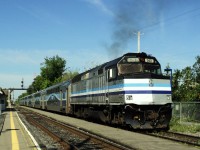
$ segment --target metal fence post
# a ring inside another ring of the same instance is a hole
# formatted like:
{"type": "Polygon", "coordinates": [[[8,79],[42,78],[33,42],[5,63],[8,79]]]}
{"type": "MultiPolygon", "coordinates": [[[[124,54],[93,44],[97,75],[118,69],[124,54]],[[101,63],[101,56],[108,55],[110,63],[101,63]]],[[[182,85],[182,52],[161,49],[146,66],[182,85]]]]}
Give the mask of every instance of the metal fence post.
{"type": "Polygon", "coordinates": [[[182,106],[181,101],[179,107],[180,105],[180,122],[181,124],[182,112],[182,106]]]}
{"type": "Polygon", "coordinates": [[[2,110],[1,109],[2,109],[1,104],[2,106],[1,101],[0,99],[0,115],[2,114],[2,110]]]}

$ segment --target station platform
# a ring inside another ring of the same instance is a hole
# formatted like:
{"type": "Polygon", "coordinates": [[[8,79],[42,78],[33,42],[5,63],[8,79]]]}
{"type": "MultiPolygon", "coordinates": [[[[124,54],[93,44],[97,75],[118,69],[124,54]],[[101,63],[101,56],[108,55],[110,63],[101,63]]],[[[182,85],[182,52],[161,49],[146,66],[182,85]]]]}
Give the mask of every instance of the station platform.
{"type": "Polygon", "coordinates": [[[0,149],[3,150],[37,150],[38,148],[34,142],[35,142],[33,136],[32,138],[29,132],[28,132],[26,128],[23,124],[19,118],[17,112],[11,107],[13,106],[8,106],[8,108],[1,114],[5,116],[5,118],[0,136],[0,149]]]}

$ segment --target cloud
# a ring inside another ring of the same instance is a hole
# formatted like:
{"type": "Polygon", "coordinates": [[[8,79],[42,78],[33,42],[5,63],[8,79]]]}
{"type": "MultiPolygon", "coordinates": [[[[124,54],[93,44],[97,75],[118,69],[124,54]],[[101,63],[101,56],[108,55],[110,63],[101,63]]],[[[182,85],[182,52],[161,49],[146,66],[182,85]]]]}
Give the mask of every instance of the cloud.
{"type": "Polygon", "coordinates": [[[0,76],[0,83],[1,83],[0,87],[5,88],[20,88],[21,86],[21,82],[23,77],[24,83],[24,87],[27,88],[33,80],[34,76],[34,74],[23,74],[19,72],[19,73],[14,74],[6,73],[1,73],[0,76]]]}
{"type": "Polygon", "coordinates": [[[99,50],[92,49],[94,50],[85,49],[73,50],[65,50],[67,49],[59,50],[54,49],[50,50],[42,50],[44,49],[36,50],[24,50],[0,49],[0,63],[3,67],[4,66],[1,70],[2,73],[12,73],[10,74],[17,73],[22,73],[37,74],[37,76],[40,72],[41,63],[43,63],[45,58],[47,57],[49,58],[57,55],[61,57],[67,61],[66,67],[70,67],[71,72],[72,71],[77,71],[81,72],[85,70],[108,61],[108,59],[110,58],[104,57],[108,55],[104,52],[99,50]]]}
{"type": "MultiPolygon", "coordinates": [[[[1,73],[0,76],[0,87],[4,89],[4,88],[8,89],[9,88],[21,88],[21,82],[23,77],[24,83],[24,88],[28,88],[28,86],[32,83],[34,76],[33,74],[22,74],[18,73],[14,74],[6,73],[1,73]]],[[[24,92],[26,91],[22,90],[18,90],[13,92],[12,91],[11,97],[15,99],[24,92]]]]}
{"type": "MultiPolygon", "coordinates": [[[[178,51],[173,53],[169,53],[165,52],[162,53],[157,56],[158,61],[161,63],[162,67],[162,69],[166,69],[165,68],[169,62],[169,66],[174,70],[177,69],[181,69],[179,70],[186,68],[184,67],[190,66],[192,67],[195,62],[195,57],[199,54],[199,50],[197,48],[195,51],[194,49],[192,53],[189,51],[185,52],[187,51],[182,52],[178,51]]],[[[168,52],[171,51],[173,50],[168,50],[168,52]]]]}
{"type": "Polygon", "coordinates": [[[6,65],[10,64],[17,65],[27,65],[31,66],[32,65],[40,67],[39,65],[45,61],[43,60],[47,57],[52,57],[57,55],[67,60],[67,63],[71,63],[69,64],[73,66],[80,67],[82,64],[83,66],[85,62],[91,61],[95,61],[98,63],[102,63],[107,60],[106,55],[106,54],[99,50],[94,50],[96,49],[91,50],[89,49],[69,50],[64,49],[60,50],[54,49],[44,50],[46,49],[40,49],[36,50],[36,49],[31,50],[27,50],[19,49],[21,50],[13,49],[0,49],[0,63],[6,65]],[[91,52],[92,50],[92,54],[91,52]]]}
{"type": "Polygon", "coordinates": [[[27,60],[31,61],[27,58],[27,55],[23,53],[19,52],[21,51],[11,50],[5,50],[3,54],[2,52],[0,55],[0,61],[3,62],[8,63],[6,64],[11,63],[23,63],[27,61],[27,60]],[[8,57],[5,57],[6,56],[8,57]]]}
{"type": "Polygon", "coordinates": [[[32,5],[26,5],[26,7],[22,5],[18,5],[18,9],[32,17],[36,19],[37,20],[45,22],[50,21],[48,22],[54,23],[59,25],[63,25],[64,23],[64,22],[61,18],[60,16],[56,15],[56,12],[53,12],[43,8],[44,7],[40,7],[32,5]]]}
{"type": "Polygon", "coordinates": [[[114,14],[112,10],[108,8],[102,0],[84,0],[87,2],[93,5],[103,12],[104,13],[111,16],[114,16],[114,14]]]}
{"type": "MultiPolygon", "coordinates": [[[[24,80],[24,85],[26,88],[32,83],[34,78],[41,73],[40,72],[41,63],[44,62],[44,58],[48,57],[49,58],[57,55],[61,57],[67,61],[66,67],[69,67],[71,71],[77,71],[81,73],[82,72],[86,70],[106,62],[108,61],[107,55],[103,51],[92,49],[94,50],[87,49],[71,50],[58,50],[54,49],[50,50],[42,50],[44,49],[36,50],[27,50],[5,49],[7,50],[0,49],[0,62],[1,66],[4,66],[1,68],[0,81],[0,87],[4,88],[8,88],[13,87],[20,88],[22,77],[24,80]]],[[[16,92],[15,97],[16,99],[20,94],[20,92],[16,92]]]]}
{"type": "Polygon", "coordinates": [[[24,50],[8,49],[4,50],[0,49],[0,61],[2,65],[2,63],[5,64],[30,64],[34,65],[38,63],[37,60],[38,62],[38,57],[33,57],[35,56],[39,56],[37,55],[42,52],[37,51],[28,51],[24,50]]]}

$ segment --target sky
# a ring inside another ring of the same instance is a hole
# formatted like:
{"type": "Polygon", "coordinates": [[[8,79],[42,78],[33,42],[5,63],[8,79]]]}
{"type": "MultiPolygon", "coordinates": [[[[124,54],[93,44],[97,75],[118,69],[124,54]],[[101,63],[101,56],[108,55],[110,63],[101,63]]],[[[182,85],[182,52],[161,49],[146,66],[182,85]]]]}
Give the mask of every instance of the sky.
{"type": "MultiPolygon", "coordinates": [[[[141,31],[140,42],[140,51],[150,54],[156,57],[162,66],[162,71],[168,64],[173,70],[178,69],[182,69],[188,66],[192,66],[196,61],[195,57],[199,55],[200,49],[200,0],[104,0],[0,0],[0,62],[1,66],[0,75],[0,87],[5,88],[20,88],[22,78],[24,81],[24,87],[27,88],[32,82],[35,77],[40,74],[40,68],[45,58],[49,58],[57,55],[65,59],[67,62],[66,68],[71,71],[77,71],[81,73],[87,69],[111,60],[129,52],[137,52],[137,32],[141,31]]],[[[15,91],[13,96],[15,100],[22,91],[15,91]]]]}

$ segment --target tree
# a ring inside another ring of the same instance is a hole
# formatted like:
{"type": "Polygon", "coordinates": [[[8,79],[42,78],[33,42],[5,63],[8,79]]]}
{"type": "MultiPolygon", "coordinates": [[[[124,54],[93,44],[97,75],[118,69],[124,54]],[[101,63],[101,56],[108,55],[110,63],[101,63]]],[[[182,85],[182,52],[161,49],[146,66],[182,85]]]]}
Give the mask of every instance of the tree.
{"type": "Polygon", "coordinates": [[[33,93],[41,90],[49,86],[50,86],[51,82],[46,79],[45,79],[40,75],[39,75],[35,77],[33,82],[32,83],[29,87],[27,91],[28,94],[32,94],[33,93]]]}
{"type": "Polygon", "coordinates": [[[200,56],[197,56],[196,59],[196,61],[194,65],[193,66],[195,77],[195,82],[199,84],[200,84],[200,56]]]}
{"type": "Polygon", "coordinates": [[[175,70],[174,74],[173,72],[172,90],[172,94],[173,100],[178,101],[199,101],[200,99],[200,56],[198,56],[196,57],[196,61],[193,66],[194,67],[186,67],[180,71],[181,70],[175,70]]]}
{"type": "Polygon", "coordinates": [[[17,98],[19,99],[28,95],[26,92],[24,93],[23,93],[17,98]]]}
{"type": "Polygon", "coordinates": [[[193,78],[194,80],[193,69],[191,67],[188,67],[184,68],[181,72],[182,75],[180,88],[179,89],[182,102],[183,100],[186,101],[193,101],[196,97],[196,93],[194,88],[193,87],[193,78]]]}
{"type": "Polygon", "coordinates": [[[58,82],[60,82],[61,79],[60,77],[64,74],[63,73],[65,70],[66,61],[62,58],[57,55],[51,58],[46,57],[45,59],[44,66],[40,68],[41,70],[41,77],[46,80],[46,86],[49,86],[55,83],[55,81],[58,82]],[[60,80],[58,80],[59,78],[60,80]]]}
{"type": "Polygon", "coordinates": [[[172,81],[172,99],[176,101],[181,101],[180,96],[181,95],[180,92],[180,86],[179,86],[182,76],[181,71],[178,69],[176,69],[173,74],[172,81]]]}
{"type": "Polygon", "coordinates": [[[196,91],[197,94],[196,101],[200,101],[200,56],[197,56],[196,59],[196,61],[193,66],[194,76],[194,84],[196,91]]]}
{"type": "Polygon", "coordinates": [[[64,73],[62,77],[62,81],[70,80],[75,76],[79,74],[76,70],[75,72],[67,71],[69,72],[64,73]]]}
{"type": "Polygon", "coordinates": [[[44,65],[39,69],[41,70],[40,75],[39,75],[35,77],[33,82],[32,83],[28,88],[26,95],[29,95],[36,92],[46,88],[52,85],[56,84],[60,82],[66,81],[71,79],[76,75],[79,73],[77,71],[73,72],[69,71],[71,70],[66,69],[66,60],[65,60],[57,55],[55,56],[50,58],[46,57],[44,63],[41,63],[44,65]],[[67,72],[63,72],[66,71],[67,70],[67,72]]]}

